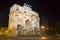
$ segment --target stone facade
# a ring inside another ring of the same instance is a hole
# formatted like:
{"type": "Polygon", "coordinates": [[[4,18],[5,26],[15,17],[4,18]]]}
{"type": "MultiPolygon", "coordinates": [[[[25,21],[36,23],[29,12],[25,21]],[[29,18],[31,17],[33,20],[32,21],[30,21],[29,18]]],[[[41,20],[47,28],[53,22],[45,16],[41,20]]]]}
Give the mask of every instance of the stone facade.
{"type": "Polygon", "coordinates": [[[38,13],[33,11],[30,7],[26,6],[27,5],[22,6],[15,4],[10,8],[9,21],[8,29],[11,30],[11,34],[15,36],[20,35],[27,35],[27,34],[31,35],[32,33],[34,36],[33,32],[35,29],[36,28],[38,32],[39,30],[39,24],[40,18],[38,13]],[[12,31],[13,30],[15,31],[12,31]],[[29,33],[30,33],[31,34],[29,34],[29,33]]]}

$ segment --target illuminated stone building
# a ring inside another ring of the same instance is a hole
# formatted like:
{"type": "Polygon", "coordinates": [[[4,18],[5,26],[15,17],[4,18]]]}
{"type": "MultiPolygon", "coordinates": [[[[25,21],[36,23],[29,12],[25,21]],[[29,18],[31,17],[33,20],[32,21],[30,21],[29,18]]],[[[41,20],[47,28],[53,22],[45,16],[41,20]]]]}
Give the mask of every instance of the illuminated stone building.
{"type": "Polygon", "coordinates": [[[9,14],[9,24],[8,24],[8,29],[11,31],[11,35],[16,36],[16,35],[27,35],[28,33],[30,36],[31,34],[35,34],[35,33],[33,33],[34,30],[37,29],[37,31],[39,31],[39,21],[40,21],[40,18],[38,13],[32,10],[30,5],[27,4],[24,4],[24,6],[20,6],[20,5],[15,4],[10,8],[10,14],[9,14]],[[30,34],[29,33],[30,33],[30,34]]]}

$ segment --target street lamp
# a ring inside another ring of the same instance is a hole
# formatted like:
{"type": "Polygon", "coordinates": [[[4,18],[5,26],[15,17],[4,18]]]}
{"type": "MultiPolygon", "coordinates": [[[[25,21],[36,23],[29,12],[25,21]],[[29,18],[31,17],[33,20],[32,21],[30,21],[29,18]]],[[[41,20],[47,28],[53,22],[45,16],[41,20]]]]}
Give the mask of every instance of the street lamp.
{"type": "Polygon", "coordinates": [[[42,35],[43,37],[46,33],[45,32],[45,26],[43,26],[45,25],[41,26],[42,35]]]}
{"type": "Polygon", "coordinates": [[[46,25],[42,25],[41,27],[42,35],[46,35],[45,36],[47,35],[48,27],[46,25]]]}
{"type": "Polygon", "coordinates": [[[45,28],[46,27],[42,26],[41,29],[44,30],[45,28]]]}

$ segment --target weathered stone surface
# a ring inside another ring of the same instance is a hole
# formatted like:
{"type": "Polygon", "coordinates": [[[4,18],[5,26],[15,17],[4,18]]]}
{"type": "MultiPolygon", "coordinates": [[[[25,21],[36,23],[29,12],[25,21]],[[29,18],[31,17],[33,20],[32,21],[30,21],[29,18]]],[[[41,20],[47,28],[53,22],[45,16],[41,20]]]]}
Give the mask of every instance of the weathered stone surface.
{"type": "MultiPolygon", "coordinates": [[[[19,35],[23,33],[25,34],[30,34],[34,31],[32,30],[36,30],[33,32],[37,31],[38,33],[39,29],[39,20],[40,22],[39,18],[40,20],[38,13],[32,10],[27,9],[30,7],[26,8],[24,6],[20,6],[16,4],[14,4],[10,9],[9,20],[8,29],[11,30],[11,35],[14,36],[12,35],[16,36],[14,35],[19,35]],[[37,30],[34,29],[36,26],[37,30]],[[18,27],[18,25],[19,25],[19,26],[18,27]],[[25,31],[24,32],[24,30],[25,30],[25,31]],[[31,33],[29,33],[29,32],[30,32],[31,33]]],[[[27,6],[26,5],[26,7],[27,7],[27,6]]]]}

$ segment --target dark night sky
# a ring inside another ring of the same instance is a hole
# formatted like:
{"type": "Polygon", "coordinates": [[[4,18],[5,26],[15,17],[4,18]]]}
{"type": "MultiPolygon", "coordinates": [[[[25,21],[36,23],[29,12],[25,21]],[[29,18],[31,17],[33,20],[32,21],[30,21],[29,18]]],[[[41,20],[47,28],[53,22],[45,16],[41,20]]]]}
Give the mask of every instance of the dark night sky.
{"type": "Polygon", "coordinates": [[[55,23],[55,22],[60,20],[59,11],[60,6],[59,8],[59,2],[55,2],[50,0],[51,1],[38,0],[0,0],[0,26],[8,26],[8,21],[9,17],[8,16],[10,10],[9,9],[12,5],[16,3],[17,4],[21,5],[21,6],[25,3],[30,4],[31,5],[33,10],[38,12],[41,18],[43,15],[45,17],[46,15],[50,24],[55,23]]]}

